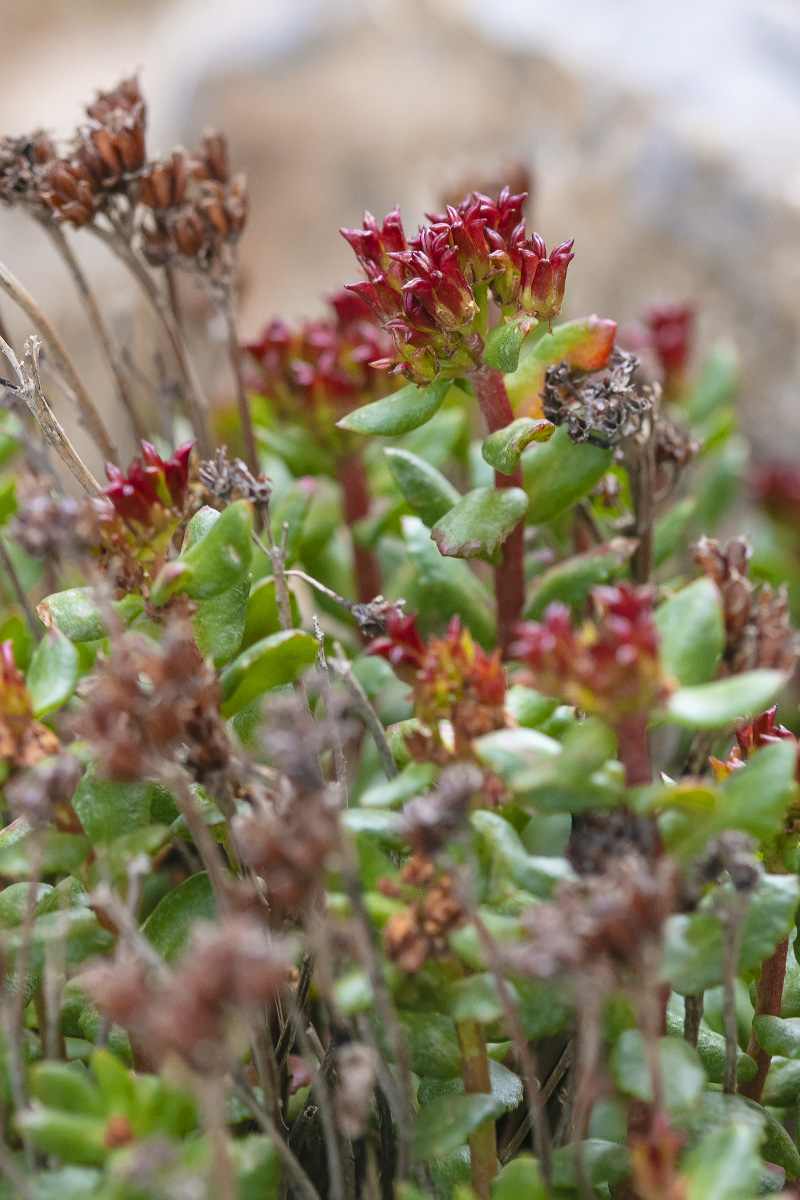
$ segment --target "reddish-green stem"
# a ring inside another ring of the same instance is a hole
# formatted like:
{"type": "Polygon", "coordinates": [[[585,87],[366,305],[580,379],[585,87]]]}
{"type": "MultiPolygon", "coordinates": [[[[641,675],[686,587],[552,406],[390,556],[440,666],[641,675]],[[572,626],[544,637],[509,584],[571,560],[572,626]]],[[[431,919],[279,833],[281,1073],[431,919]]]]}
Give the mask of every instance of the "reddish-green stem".
{"type": "MultiPolygon", "coordinates": [[[[525,597],[524,548],[524,521],[520,521],[502,545],[502,564],[494,569],[497,612],[498,640],[505,654],[514,636],[514,629],[521,616],[525,597]]],[[[505,427],[515,418],[503,377],[499,370],[482,367],[471,376],[471,381],[490,433],[505,427]]],[[[522,487],[522,472],[519,465],[510,476],[495,471],[495,488],[522,487]]]]}
{"type": "MultiPolygon", "coordinates": [[[[788,939],[783,939],[778,945],[772,956],[763,963],[756,991],[755,1015],[780,1016],[782,996],[785,977],[788,948],[788,939]]],[[[740,1084],[738,1090],[741,1095],[756,1101],[760,1101],[772,1057],[765,1052],[752,1031],[746,1052],[757,1062],[757,1073],[751,1081],[740,1084]]]]}
{"type": "MultiPolygon", "coordinates": [[[[462,1060],[462,1074],[466,1094],[491,1094],[491,1085],[489,1071],[489,1062],[485,1040],[481,1026],[477,1021],[466,1020],[456,1022],[456,1029],[462,1060]]],[[[469,1138],[471,1165],[471,1179],[473,1194],[481,1200],[488,1200],[490,1185],[498,1172],[495,1121],[489,1120],[477,1128],[469,1138]]]]}
{"type": "MultiPolygon", "coordinates": [[[[370,498],[365,467],[361,454],[356,451],[339,458],[337,464],[339,482],[342,489],[342,499],[345,522],[352,531],[354,526],[369,514],[370,498]]],[[[354,567],[358,599],[362,603],[367,603],[381,593],[381,580],[378,562],[372,550],[357,543],[353,536],[354,567]]]]}
{"type": "Polygon", "coordinates": [[[626,783],[629,788],[652,783],[652,766],[647,736],[647,713],[638,712],[629,715],[616,722],[615,729],[618,740],[618,756],[625,769],[626,783]]]}

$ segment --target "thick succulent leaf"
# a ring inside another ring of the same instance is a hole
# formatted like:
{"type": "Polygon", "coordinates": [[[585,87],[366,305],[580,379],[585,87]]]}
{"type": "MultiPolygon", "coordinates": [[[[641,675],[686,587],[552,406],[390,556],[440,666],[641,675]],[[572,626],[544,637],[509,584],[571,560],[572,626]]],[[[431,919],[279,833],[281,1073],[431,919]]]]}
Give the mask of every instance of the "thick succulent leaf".
{"type": "Polygon", "coordinates": [[[546,1200],[549,1194],[537,1162],[534,1158],[524,1154],[510,1160],[502,1169],[491,1185],[491,1200],[542,1200],[546,1200]]]}
{"type": "Polygon", "coordinates": [[[605,366],[614,344],[617,326],[615,322],[595,316],[563,324],[537,338],[528,352],[523,354],[515,372],[506,377],[506,384],[512,406],[517,414],[538,417],[542,415],[540,396],[547,367],[564,361],[570,365],[588,371],[598,370],[605,366]]]}
{"type": "Polygon", "coordinates": [[[684,546],[688,537],[688,528],[697,508],[697,500],[693,497],[685,497],[673,505],[655,524],[653,534],[653,562],[655,567],[661,566],[684,546]]]}
{"type": "Polygon", "coordinates": [[[787,681],[787,674],[776,670],[757,669],[707,683],[689,687],[682,687],[671,695],[666,705],[666,721],[692,729],[718,729],[741,722],[763,711],[772,703],[787,681]]]}
{"type": "Polygon", "coordinates": [[[34,1065],[30,1072],[29,1081],[31,1096],[47,1107],[101,1118],[108,1110],[97,1088],[90,1080],[85,1070],[78,1064],[53,1061],[44,1061],[34,1065]]]}
{"type": "MultiPolygon", "coordinates": [[[[726,1056],[725,1037],[701,1024],[698,1034],[697,1053],[710,1083],[722,1083],[726,1056]]],[[[755,1060],[741,1050],[737,1048],[737,1083],[749,1082],[757,1074],[757,1065],[755,1060]]],[[[670,1037],[683,1038],[683,1019],[667,1013],[667,1032],[670,1037]]]]}
{"type": "Polygon", "coordinates": [[[359,433],[386,436],[397,436],[408,433],[429,421],[441,406],[451,386],[450,381],[440,379],[425,387],[409,384],[389,396],[355,410],[336,423],[338,428],[359,433]]]}
{"type": "Polygon", "coordinates": [[[711,1133],[686,1154],[681,1167],[681,1174],[688,1185],[687,1200],[750,1200],[758,1194],[761,1171],[761,1164],[758,1151],[760,1137],[759,1130],[744,1120],[732,1120],[728,1125],[711,1133]]]}
{"type": "MultiPolygon", "coordinates": [[[[662,1036],[659,1040],[659,1049],[666,1101],[669,1108],[681,1108],[692,1104],[699,1096],[706,1082],[706,1075],[697,1053],[685,1040],[662,1036]]],[[[639,1029],[627,1029],[620,1035],[612,1056],[612,1068],[618,1084],[622,1090],[642,1100],[653,1102],[652,1079],[644,1036],[639,1029]]]]}
{"type": "MultiPolygon", "coordinates": [[[[275,593],[275,580],[269,576],[256,581],[251,588],[247,609],[245,625],[241,643],[243,650],[266,637],[281,630],[280,616],[275,593]]],[[[294,593],[290,589],[290,603],[293,627],[300,626],[300,613],[294,593]]]]}
{"type": "Polygon", "coordinates": [[[78,1113],[38,1107],[27,1109],[17,1114],[16,1125],[21,1132],[29,1137],[33,1146],[43,1155],[54,1156],[63,1162],[87,1166],[101,1166],[105,1161],[108,1152],[105,1142],[106,1120],[78,1113]]]}
{"type": "Polygon", "coordinates": [[[55,626],[45,631],[33,653],[26,677],[26,683],[35,715],[41,717],[58,709],[70,699],[74,692],[79,677],[79,661],[78,652],[72,641],[55,626]]]}
{"type": "Polygon", "coordinates": [[[607,543],[567,559],[555,565],[536,578],[529,593],[525,614],[527,618],[537,620],[541,618],[550,602],[559,601],[575,609],[583,605],[593,587],[607,580],[628,561],[639,543],[634,538],[615,537],[607,543]]]}
{"type": "Polygon", "coordinates": [[[544,443],[552,437],[555,427],[552,423],[543,419],[520,417],[505,427],[496,431],[483,441],[482,458],[497,471],[508,476],[512,475],[519,463],[523,451],[531,442],[544,443]]]}
{"type": "Polygon", "coordinates": [[[660,657],[664,673],[675,678],[681,686],[685,687],[707,683],[715,678],[725,643],[725,629],[723,611],[719,591],[710,579],[700,578],[673,594],[656,611],[654,620],[660,636],[660,657]]]}
{"type": "Polygon", "coordinates": [[[461,499],[461,495],[445,476],[425,460],[407,450],[394,448],[384,450],[392,476],[407,502],[429,529],[461,499]]]}
{"type": "Polygon", "coordinates": [[[573,877],[573,871],[565,859],[556,857],[534,856],[527,853],[514,827],[502,815],[483,809],[478,809],[471,814],[470,823],[477,833],[491,864],[493,874],[500,877],[496,882],[502,884],[512,881],[516,888],[521,888],[535,896],[542,898],[548,898],[555,884],[573,877]]]}
{"type": "Polygon", "coordinates": [[[754,1018],[753,1027],[760,1046],[767,1054],[796,1059],[800,1058],[800,1018],[785,1019],[777,1016],[758,1015],[754,1018]]]}
{"type": "Polygon", "coordinates": [[[269,636],[251,646],[225,667],[220,676],[223,694],[222,714],[228,719],[267,690],[293,682],[316,660],[318,647],[314,637],[299,630],[286,630],[269,636]]]}
{"type": "MultiPolygon", "coordinates": [[[[502,1104],[505,1111],[514,1111],[523,1100],[523,1089],[521,1079],[501,1063],[490,1058],[489,1063],[490,1091],[493,1096],[502,1104]]],[[[464,1085],[462,1077],[455,1077],[448,1080],[425,1078],[421,1079],[417,1092],[418,1103],[423,1107],[439,1096],[464,1095],[464,1085]]]]}
{"type": "Polygon", "coordinates": [[[419,574],[419,587],[423,603],[443,621],[457,614],[470,629],[474,637],[485,647],[494,646],[495,632],[493,597],[485,585],[464,562],[444,557],[431,540],[429,531],[418,517],[403,517],[402,525],[404,540],[410,557],[419,574]]]}
{"type": "MultiPolygon", "coordinates": [[[[204,657],[211,657],[217,670],[231,659],[240,647],[245,624],[250,590],[251,578],[249,574],[232,588],[199,602],[192,618],[192,631],[199,650],[204,657]]],[[[188,550],[205,536],[220,517],[220,513],[206,506],[195,515],[188,525],[183,544],[183,551],[188,550]]]]}
{"type": "MultiPolygon", "coordinates": [[[[102,614],[95,600],[92,588],[77,587],[48,595],[37,607],[37,614],[47,628],[56,627],[73,642],[84,642],[98,640],[107,634],[102,614]]],[[[111,604],[126,626],[144,611],[144,601],[140,595],[132,593],[111,604]]]]}
{"type": "Polygon", "coordinates": [[[513,320],[496,326],[488,332],[485,341],[483,360],[487,366],[509,374],[516,371],[519,362],[520,350],[524,340],[530,330],[528,320],[520,321],[513,320]]]}
{"type": "Polygon", "coordinates": [[[689,419],[693,424],[707,419],[722,405],[734,399],[738,388],[740,367],[738,353],[730,343],[722,342],[713,347],[686,399],[686,409],[689,419]]]}
{"type": "Polygon", "coordinates": [[[147,781],[118,781],[105,779],[99,776],[94,766],[90,766],[79,783],[73,801],[73,806],[84,830],[94,844],[110,842],[119,836],[127,834],[148,825],[155,786],[147,781]]]}
{"type": "MultiPolygon", "coordinates": [[[[676,991],[684,995],[693,995],[721,983],[724,956],[720,921],[708,910],[710,901],[708,897],[700,911],[691,915],[677,914],[669,918],[666,927],[665,949],[662,975],[676,991]]],[[[739,962],[739,972],[753,970],[773,952],[778,943],[790,930],[800,898],[800,884],[795,877],[768,874],[762,880],[749,905],[742,940],[739,962]]]]}
{"type": "Polygon", "coordinates": [[[207,873],[199,873],[190,877],[164,896],[144,923],[142,931],[167,964],[173,964],[178,958],[190,935],[193,924],[198,921],[212,921],[217,915],[216,901],[207,873]]]}
{"type": "Polygon", "coordinates": [[[531,728],[535,728],[544,723],[555,711],[559,706],[559,700],[542,695],[533,689],[519,684],[514,684],[506,691],[505,707],[514,722],[520,726],[531,728]]]}
{"type": "Polygon", "coordinates": [[[416,1160],[425,1162],[447,1155],[465,1143],[471,1133],[488,1120],[496,1120],[504,1111],[504,1104],[492,1094],[470,1094],[466,1095],[445,1095],[432,1100],[420,1110],[416,1121],[413,1152],[416,1160]]]}
{"type": "Polygon", "coordinates": [[[584,1173],[594,1187],[604,1184],[614,1185],[626,1177],[629,1172],[628,1148],[618,1143],[590,1137],[576,1146],[573,1142],[558,1149],[553,1156],[553,1185],[555,1189],[575,1189],[577,1185],[575,1156],[579,1153],[584,1173]]]}
{"type": "MultiPolygon", "coordinates": [[[[203,600],[228,590],[243,580],[247,575],[252,555],[251,535],[252,531],[252,505],[245,501],[237,501],[226,508],[200,539],[182,552],[178,559],[164,565],[151,588],[151,600],[158,605],[164,605],[174,594],[184,594],[193,600],[203,600]]],[[[203,509],[192,519],[205,520],[203,509]]]]}
{"type": "Polygon", "coordinates": [[[520,488],[478,488],[468,493],[433,526],[431,535],[443,556],[460,558],[493,557],[516,526],[524,518],[528,505],[527,494],[520,488]]]}
{"type": "Polygon", "coordinates": [[[560,426],[547,443],[529,449],[521,458],[524,486],[529,498],[528,522],[537,525],[547,523],[586,496],[597,484],[612,464],[612,452],[586,443],[572,444],[566,426],[560,426]]]}
{"type": "MultiPolygon", "coordinates": [[[[45,838],[41,870],[43,875],[74,871],[86,858],[92,849],[89,837],[48,828],[45,838]]],[[[31,877],[33,868],[33,859],[36,855],[37,838],[26,827],[21,837],[0,844],[0,875],[18,879],[31,877]]]]}

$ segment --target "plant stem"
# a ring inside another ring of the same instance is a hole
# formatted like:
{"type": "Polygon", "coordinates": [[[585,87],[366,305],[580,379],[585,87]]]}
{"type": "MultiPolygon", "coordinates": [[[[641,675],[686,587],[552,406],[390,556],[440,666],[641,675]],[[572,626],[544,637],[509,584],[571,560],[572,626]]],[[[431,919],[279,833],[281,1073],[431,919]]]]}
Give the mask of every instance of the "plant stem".
{"type": "Polygon", "coordinates": [[[615,725],[618,742],[618,754],[625,770],[626,784],[629,788],[652,783],[652,766],[647,735],[647,713],[635,712],[619,720],[615,725]]]}
{"type": "Polygon", "coordinates": [[[82,382],[59,335],[34,299],[4,264],[0,262],[0,287],[18,306],[34,324],[52,358],[55,367],[65,379],[75,396],[78,405],[81,421],[93,439],[99,451],[110,461],[118,463],[117,450],[92,400],[82,382]]]}
{"type": "MultiPolygon", "coordinates": [[[[360,452],[355,451],[337,459],[337,473],[342,492],[343,509],[345,521],[352,534],[354,526],[369,514],[370,498],[364,462],[360,452]]],[[[353,534],[354,569],[357,595],[360,603],[367,603],[381,593],[381,578],[377,560],[372,550],[358,544],[353,534]]]]}
{"type": "MultiPolygon", "coordinates": [[[[782,939],[774,952],[762,965],[760,978],[757,985],[755,1012],[756,1016],[765,1015],[780,1016],[788,946],[788,939],[782,939]]],[[[761,1048],[753,1031],[748,1042],[747,1052],[757,1063],[757,1074],[750,1082],[740,1084],[738,1090],[741,1095],[758,1102],[760,1101],[772,1057],[761,1048]]]]}
{"type": "MultiPolygon", "coordinates": [[[[484,1035],[480,1024],[473,1020],[456,1021],[456,1032],[461,1053],[465,1094],[491,1094],[491,1083],[489,1073],[489,1062],[484,1035]]],[[[495,1122],[488,1119],[469,1136],[471,1163],[471,1179],[473,1193],[481,1200],[488,1200],[491,1181],[496,1177],[498,1169],[495,1122]]]]}
{"type": "Polygon", "coordinates": [[[43,628],[34,611],[19,577],[17,570],[0,535],[0,565],[10,581],[15,596],[24,614],[31,633],[35,641],[41,640],[43,628]]]}
{"type": "Polygon", "coordinates": [[[628,474],[635,521],[635,535],[638,540],[638,545],[631,559],[631,569],[633,580],[637,585],[649,583],[653,567],[655,467],[655,442],[652,432],[653,423],[651,418],[651,433],[640,434],[631,439],[627,446],[625,463],[628,474]]]}
{"type": "MultiPolygon", "coordinates": [[[[514,528],[502,546],[502,564],[494,569],[495,589],[497,608],[498,641],[505,654],[513,638],[515,625],[521,617],[525,598],[524,549],[524,519],[514,528]]],[[[514,416],[502,374],[499,370],[482,367],[471,376],[471,381],[490,433],[505,427],[513,420],[514,416]]],[[[522,487],[522,469],[518,465],[513,474],[507,476],[495,470],[495,488],[522,487]]]]}
{"type": "Polygon", "coordinates": [[[335,643],[336,659],[331,661],[330,665],[341,680],[364,720],[374,740],[387,779],[393,779],[399,772],[382,724],[364,689],[352,671],[351,665],[340,643],[335,643]]]}
{"type": "Polygon", "coordinates": [[[162,323],[171,346],[186,389],[186,397],[197,442],[198,452],[201,458],[210,458],[214,452],[207,424],[207,403],[183,337],[167,301],[144,265],[119,231],[109,232],[99,228],[93,229],[128,268],[162,323]]]}
{"type": "Polygon", "coordinates": [[[702,1019],[704,1004],[704,992],[686,996],[684,1000],[684,1038],[692,1047],[697,1048],[700,1024],[702,1019]]]}
{"type": "Polygon", "coordinates": [[[248,1109],[256,1122],[262,1130],[271,1140],[278,1156],[281,1160],[286,1175],[292,1182],[298,1193],[308,1200],[320,1200],[319,1194],[300,1163],[292,1152],[275,1125],[258,1103],[256,1098],[237,1073],[233,1079],[233,1089],[242,1102],[248,1109]]]}
{"type": "Polygon", "coordinates": [[[86,315],[102,349],[114,378],[119,399],[130,421],[135,438],[139,441],[147,438],[147,431],[132,399],[128,378],[112,336],[80,264],[60,226],[50,221],[43,221],[44,226],[73,279],[86,315]]]}
{"type": "Polygon", "coordinates": [[[221,307],[227,328],[229,353],[236,386],[237,403],[242,432],[246,462],[253,474],[258,475],[260,471],[257,445],[251,409],[244,374],[242,352],[237,330],[234,289],[230,286],[225,289],[225,297],[221,307]]]}

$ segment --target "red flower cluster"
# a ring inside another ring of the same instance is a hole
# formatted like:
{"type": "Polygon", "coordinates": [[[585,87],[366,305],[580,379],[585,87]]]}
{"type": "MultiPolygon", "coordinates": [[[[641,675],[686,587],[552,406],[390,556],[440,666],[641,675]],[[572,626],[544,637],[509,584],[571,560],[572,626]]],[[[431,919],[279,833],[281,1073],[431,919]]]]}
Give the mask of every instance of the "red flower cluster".
{"type": "Polygon", "coordinates": [[[394,341],[395,354],[379,365],[390,367],[418,383],[426,384],[444,372],[452,377],[470,371],[480,364],[482,341],[476,327],[483,298],[476,295],[475,286],[487,283],[506,316],[527,315],[532,320],[552,320],[561,310],[568,265],[572,258],[572,240],[559,245],[548,257],[545,245],[538,233],[528,237],[522,210],[525,194],[512,195],[505,187],[496,202],[477,192],[469,196],[456,208],[449,206],[444,214],[430,214],[430,224],[422,227],[415,238],[407,240],[397,208],[388,215],[380,227],[371,213],[365,214],[362,230],[340,230],[359,260],[367,279],[350,286],[371,308],[394,341]]]}
{"type": "MultiPolygon", "coordinates": [[[[775,724],[777,704],[736,731],[737,745],[733,747],[727,760],[723,762],[711,756],[710,763],[715,776],[718,780],[726,778],[733,771],[743,768],[747,760],[759,749],[766,745],[773,744],[782,740],[788,740],[797,743],[797,738],[790,730],[781,724],[775,724]]],[[[797,779],[800,783],[800,745],[798,751],[797,779]]]]}
{"type": "Polygon", "coordinates": [[[142,441],[142,456],[133,461],[126,475],[114,464],[106,464],[106,473],[111,482],[103,491],[111,502],[118,517],[139,537],[161,533],[173,523],[176,511],[182,512],[188,488],[189,459],[195,443],[191,439],[177,448],[172,457],[164,462],[151,442],[142,441]]]}
{"type": "Polygon", "coordinates": [[[357,406],[393,390],[386,377],[372,368],[390,349],[389,341],[367,305],[346,290],[331,296],[332,318],[326,321],[308,321],[295,331],[281,319],[270,322],[258,338],[246,343],[244,347],[258,368],[253,384],[277,403],[288,417],[298,417],[298,408],[313,417],[320,433],[328,431],[335,420],[357,406]]]}
{"type": "Polygon", "coordinates": [[[569,608],[561,603],[551,604],[545,612],[543,622],[521,622],[510,654],[530,668],[537,688],[587,712],[601,715],[614,722],[631,714],[648,711],[664,697],[667,689],[661,674],[658,649],[658,635],[652,619],[652,589],[623,583],[617,586],[595,587],[591,593],[596,619],[577,630],[573,627],[569,608]]]}
{"type": "Polygon", "coordinates": [[[751,472],[749,481],[751,491],[755,498],[772,517],[794,530],[800,528],[800,472],[795,465],[786,462],[774,461],[765,461],[755,465],[751,472]]]}
{"type": "Polygon", "coordinates": [[[679,379],[687,368],[692,347],[695,314],[690,306],[665,304],[652,306],[645,317],[645,323],[650,333],[650,342],[659,360],[665,375],[665,383],[668,388],[671,381],[679,379]]]}
{"type": "Polygon", "coordinates": [[[385,619],[387,633],[372,640],[366,650],[366,654],[383,657],[390,663],[400,677],[408,682],[413,682],[416,678],[416,672],[421,668],[426,652],[426,647],[416,626],[416,613],[404,614],[399,607],[388,609],[385,619]]]}

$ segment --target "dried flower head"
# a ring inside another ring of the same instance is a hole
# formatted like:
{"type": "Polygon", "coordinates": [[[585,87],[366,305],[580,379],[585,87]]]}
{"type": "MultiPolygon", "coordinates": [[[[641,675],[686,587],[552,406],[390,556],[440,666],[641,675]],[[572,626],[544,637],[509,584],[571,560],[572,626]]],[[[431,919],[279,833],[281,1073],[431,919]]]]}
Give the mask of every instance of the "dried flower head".
{"type": "Polygon", "coordinates": [[[214,460],[204,460],[199,465],[199,479],[206,490],[227,504],[237,495],[266,510],[272,494],[272,482],[262,475],[256,477],[242,460],[237,458],[231,462],[228,457],[227,446],[223,445],[216,450],[214,460]]]}
{"type": "Polygon", "coordinates": [[[558,884],[552,901],[532,908],[523,919],[528,937],[522,945],[509,952],[509,960],[520,974],[543,978],[597,971],[593,978],[599,979],[603,973],[612,978],[639,972],[645,946],[660,939],[664,923],[673,910],[678,893],[678,875],[674,864],[664,857],[653,863],[646,863],[635,855],[610,861],[606,872],[586,876],[578,882],[558,884]]]}
{"type": "Polygon", "coordinates": [[[102,516],[106,506],[100,501],[85,496],[77,499],[65,496],[53,496],[49,479],[29,477],[22,480],[18,489],[19,505],[10,529],[11,536],[29,556],[54,565],[64,561],[70,561],[97,548],[102,540],[102,516]]]}
{"type": "Polygon", "coordinates": [[[64,811],[72,799],[82,774],[81,764],[72,754],[58,753],[41,760],[31,767],[19,773],[6,785],[5,792],[6,799],[13,810],[31,825],[39,825],[54,821],[58,824],[68,825],[72,823],[64,811]]]}
{"type": "Polygon", "coordinates": [[[634,432],[639,426],[642,415],[652,407],[653,393],[649,387],[639,387],[632,381],[640,360],[635,356],[614,346],[605,368],[588,374],[563,362],[547,369],[541,398],[543,415],[556,425],[566,424],[571,440],[576,443],[586,442],[603,447],[616,445],[622,437],[634,432]]]}
{"type": "Polygon", "coordinates": [[[400,833],[419,854],[431,855],[442,849],[454,834],[464,827],[474,798],[481,794],[483,786],[483,772],[474,764],[465,762],[451,765],[442,769],[435,791],[412,800],[404,807],[399,828],[400,833]]]}
{"type": "Polygon", "coordinates": [[[617,586],[597,587],[590,593],[595,612],[594,620],[574,629],[569,608],[561,603],[550,604],[542,622],[525,622],[519,625],[517,640],[512,647],[512,656],[529,666],[536,687],[548,695],[558,696],[588,713],[603,715],[613,722],[633,713],[648,712],[668,695],[668,683],[662,678],[658,650],[658,636],[652,617],[653,589],[623,583],[617,586]]]}
{"type": "Polygon", "coordinates": [[[715,583],[721,595],[726,635],[723,665],[726,675],[760,667],[791,671],[798,658],[797,642],[790,623],[787,590],[783,585],[776,592],[769,583],[757,584],[747,576],[752,550],[746,537],[733,538],[726,543],[704,537],[697,544],[695,558],[706,576],[715,583]]]}
{"type": "Polygon", "coordinates": [[[449,954],[449,934],[464,924],[465,918],[462,907],[453,893],[453,883],[448,875],[436,872],[429,860],[421,855],[415,855],[404,868],[400,878],[402,883],[423,892],[422,896],[391,916],[384,929],[383,938],[387,957],[406,975],[416,974],[428,958],[440,958],[449,954]]]}
{"type": "Polygon", "coordinates": [[[0,140],[0,202],[10,206],[19,203],[29,205],[39,211],[41,203],[40,192],[44,169],[55,159],[55,150],[49,137],[44,131],[38,130],[31,134],[18,137],[5,137],[0,140]]]}
{"type": "Polygon", "coordinates": [[[76,156],[88,164],[100,187],[112,188],[126,177],[139,172],[145,163],[146,106],[136,78],[122,80],[112,91],[99,94],[86,110],[90,123],[82,132],[82,142],[76,156]]]}
{"type": "Polygon", "coordinates": [[[227,769],[230,759],[230,746],[226,726],[220,714],[221,690],[216,674],[202,660],[189,628],[177,623],[168,626],[160,644],[128,634],[113,642],[111,656],[94,672],[84,706],[74,723],[75,731],[93,744],[105,774],[116,779],[138,779],[157,772],[163,760],[178,756],[196,780],[204,781],[227,769]]]}
{"type": "Polygon", "coordinates": [[[755,841],[750,835],[738,830],[727,830],[708,842],[702,857],[695,866],[696,877],[702,883],[717,883],[724,872],[728,875],[736,891],[743,894],[752,893],[759,885],[762,874],[762,868],[756,855],[757,846],[755,841]]]}

